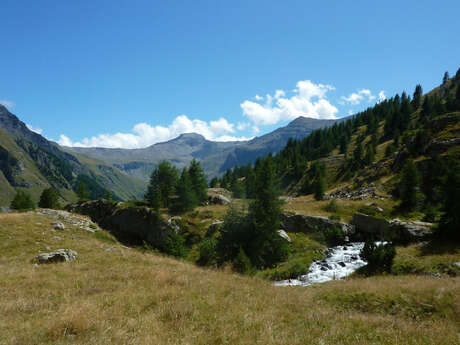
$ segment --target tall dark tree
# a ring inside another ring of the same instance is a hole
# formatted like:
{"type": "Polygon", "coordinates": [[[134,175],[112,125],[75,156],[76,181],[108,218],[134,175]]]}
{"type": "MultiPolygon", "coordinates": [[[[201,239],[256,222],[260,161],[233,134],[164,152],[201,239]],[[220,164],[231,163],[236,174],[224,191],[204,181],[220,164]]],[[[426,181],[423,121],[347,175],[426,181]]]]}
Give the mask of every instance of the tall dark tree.
{"type": "Polygon", "coordinates": [[[421,104],[421,98],[423,94],[422,86],[419,84],[417,84],[413,96],[413,100],[412,102],[415,109],[419,108],[421,104]]]}
{"type": "Polygon", "coordinates": [[[444,213],[440,220],[439,229],[439,234],[446,239],[460,241],[460,166],[460,162],[458,161],[451,166],[444,189],[444,196],[443,209],[444,213]]]}
{"type": "Polygon", "coordinates": [[[77,189],[76,193],[79,200],[80,201],[85,201],[89,199],[90,193],[88,190],[87,186],[84,182],[80,182],[77,187],[77,189]]]}
{"type": "Polygon", "coordinates": [[[418,205],[420,198],[419,185],[420,187],[420,175],[417,168],[413,162],[414,161],[408,160],[405,164],[402,170],[401,174],[400,189],[401,207],[408,211],[412,211],[416,209],[418,205]]]}
{"type": "Polygon", "coordinates": [[[313,184],[314,194],[315,199],[318,200],[322,200],[324,197],[325,192],[326,188],[326,184],[325,179],[323,175],[319,175],[315,180],[313,184]]]}
{"type": "Polygon", "coordinates": [[[50,187],[51,188],[46,188],[42,193],[39,200],[38,206],[41,208],[45,208],[56,209],[60,208],[59,201],[59,197],[57,193],[54,189],[50,187]]]}
{"type": "Polygon", "coordinates": [[[424,98],[422,114],[426,116],[429,116],[433,114],[434,110],[433,102],[431,97],[427,95],[424,98]]]}
{"type": "Polygon", "coordinates": [[[22,210],[33,209],[35,208],[35,204],[32,199],[30,194],[29,193],[25,191],[20,190],[16,192],[15,196],[10,205],[10,208],[16,210],[22,210]]]}
{"type": "Polygon", "coordinates": [[[193,191],[199,203],[206,201],[207,197],[207,181],[204,175],[204,173],[200,165],[200,163],[193,159],[190,164],[188,171],[192,185],[193,191]]]}
{"type": "Polygon", "coordinates": [[[151,175],[150,181],[145,198],[148,203],[154,208],[165,207],[169,207],[171,198],[174,193],[177,184],[178,178],[178,172],[176,168],[166,161],[161,161],[158,165],[153,171],[151,175]]]}
{"type": "Polygon", "coordinates": [[[446,71],[443,77],[442,85],[443,83],[443,85],[446,84],[449,79],[449,73],[446,71]]]}
{"type": "Polygon", "coordinates": [[[198,204],[198,200],[195,193],[194,194],[193,185],[187,168],[183,168],[180,178],[177,184],[176,193],[176,197],[171,207],[172,211],[179,212],[185,212],[193,210],[198,204]]]}

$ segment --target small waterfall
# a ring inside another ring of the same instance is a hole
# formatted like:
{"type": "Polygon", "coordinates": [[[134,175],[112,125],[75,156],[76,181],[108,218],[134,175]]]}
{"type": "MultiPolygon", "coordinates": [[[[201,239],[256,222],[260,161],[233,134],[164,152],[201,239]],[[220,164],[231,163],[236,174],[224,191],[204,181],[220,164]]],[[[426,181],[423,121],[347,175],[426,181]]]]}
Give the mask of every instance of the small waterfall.
{"type": "Polygon", "coordinates": [[[342,246],[338,246],[327,249],[326,255],[325,259],[316,261],[312,263],[307,274],[301,276],[296,279],[291,279],[275,282],[275,286],[297,286],[295,285],[305,286],[337,279],[341,279],[349,275],[361,267],[365,266],[367,263],[361,259],[360,252],[364,245],[364,242],[355,242],[342,246]]]}

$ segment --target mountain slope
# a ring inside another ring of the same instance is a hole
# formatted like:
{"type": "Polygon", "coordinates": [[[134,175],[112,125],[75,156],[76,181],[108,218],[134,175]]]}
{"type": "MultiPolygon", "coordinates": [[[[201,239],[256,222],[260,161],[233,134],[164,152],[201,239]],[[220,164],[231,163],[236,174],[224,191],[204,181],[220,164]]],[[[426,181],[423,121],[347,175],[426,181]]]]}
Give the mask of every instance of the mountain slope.
{"type": "Polygon", "coordinates": [[[42,190],[50,186],[57,190],[64,201],[71,201],[76,199],[74,188],[79,176],[85,175],[105,189],[113,191],[120,199],[130,199],[142,196],[144,189],[144,183],[122,172],[118,169],[102,162],[66,152],[60,149],[59,145],[46,139],[40,135],[29,130],[26,125],[4,107],[0,105],[0,192],[0,205],[7,205],[13,197],[15,189],[22,188],[30,192],[36,202],[42,190]]]}
{"type": "Polygon", "coordinates": [[[179,168],[186,166],[193,159],[200,161],[208,178],[219,175],[228,168],[238,165],[254,162],[256,158],[270,152],[277,153],[285,146],[289,138],[301,139],[307,136],[315,129],[328,127],[341,120],[319,120],[310,118],[300,117],[285,126],[267,134],[248,141],[218,142],[209,141],[199,134],[191,133],[183,134],[176,138],[166,142],[155,144],[149,147],[140,149],[122,149],[65,147],[68,152],[77,152],[93,158],[98,159],[119,168],[129,174],[147,180],[154,166],[162,160],[167,160],[179,168]]]}

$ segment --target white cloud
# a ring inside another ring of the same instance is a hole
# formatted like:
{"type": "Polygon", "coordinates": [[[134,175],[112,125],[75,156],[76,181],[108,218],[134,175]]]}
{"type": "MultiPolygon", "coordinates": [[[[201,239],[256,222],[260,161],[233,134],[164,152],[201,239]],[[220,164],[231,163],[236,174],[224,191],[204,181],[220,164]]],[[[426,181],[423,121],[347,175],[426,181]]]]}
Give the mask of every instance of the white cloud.
{"type": "Polygon", "coordinates": [[[43,130],[42,129],[37,127],[33,127],[32,125],[28,124],[26,124],[26,126],[29,130],[39,134],[42,134],[43,132],[43,130]]]}
{"type": "Polygon", "coordinates": [[[4,99],[5,100],[0,100],[0,104],[6,107],[7,108],[11,109],[14,108],[15,104],[14,102],[4,99]]]}
{"type": "Polygon", "coordinates": [[[343,96],[341,97],[344,101],[354,105],[357,105],[361,103],[361,101],[365,100],[366,98],[368,102],[374,101],[373,100],[377,97],[373,95],[372,95],[371,91],[367,89],[362,89],[357,92],[358,93],[353,93],[351,94],[347,97],[343,96]]]}
{"type": "Polygon", "coordinates": [[[234,124],[230,123],[224,118],[220,118],[216,121],[207,122],[196,119],[190,119],[185,115],[181,115],[176,117],[172,123],[167,127],[161,126],[152,126],[146,123],[140,123],[135,125],[130,133],[102,134],[88,138],[85,138],[80,141],[74,142],[64,134],[60,136],[58,143],[63,146],[90,147],[123,148],[140,148],[149,146],[156,143],[170,140],[184,133],[197,133],[202,135],[209,140],[221,141],[248,140],[246,137],[241,137],[229,136],[228,134],[234,133],[234,124]]]}
{"type": "Polygon", "coordinates": [[[351,110],[349,110],[348,113],[349,116],[353,115],[355,113],[351,110]]]}
{"type": "MultiPolygon", "coordinates": [[[[276,90],[274,95],[267,94],[265,97],[266,101],[264,104],[247,100],[240,104],[244,115],[248,117],[256,126],[261,125],[271,125],[286,120],[292,120],[300,116],[306,116],[321,119],[334,119],[338,109],[325,99],[327,91],[335,90],[334,86],[313,83],[309,80],[298,81],[294,90],[294,95],[290,97],[286,97],[286,92],[282,90],[276,90]]],[[[255,99],[260,102],[263,98],[257,95],[255,99]]]]}
{"type": "Polygon", "coordinates": [[[386,96],[384,91],[383,90],[379,92],[378,95],[378,101],[380,102],[386,100],[386,96]]]}
{"type": "Polygon", "coordinates": [[[257,94],[256,94],[254,98],[255,100],[259,101],[263,100],[263,97],[257,94]]]}

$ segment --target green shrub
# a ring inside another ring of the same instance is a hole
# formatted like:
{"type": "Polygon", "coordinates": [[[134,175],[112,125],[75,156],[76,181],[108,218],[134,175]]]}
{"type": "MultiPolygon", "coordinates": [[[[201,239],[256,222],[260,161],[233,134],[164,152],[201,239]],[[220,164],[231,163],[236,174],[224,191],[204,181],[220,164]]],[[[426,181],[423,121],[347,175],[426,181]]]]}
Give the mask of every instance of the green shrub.
{"type": "Polygon", "coordinates": [[[237,272],[242,273],[242,274],[249,273],[251,269],[251,262],[247,255],[245,253],[241,246],[237,255],[232,262],[232,269],[237,272]]]}
{"type": "Polygon", "coordinates": [[[173,231],[171,231],[162,247],[160,248],[163,253],[177,257],[185,257],[187,253],[187,249],[185,245],[185,241],[183,237],[179,234],[173,231]]]}
{"type": "Polygon", "coordinates": [[[327,228],[324,232],[325,239],[327,244],[330,246],[336,246],[341,244],[344,242],[345,236],[341,228],[340,228],[336,226],[335,227],[327,228]]]}
{"type": "Polygon", "coordinates": [[[17,191],[15,196],[10,205],[10,208],[16,210],[24,210],[33,209],[35,208],[35,204],[32,200],[31,195],[27,192],[19,190],[20,191],[17,191]]]}
{"type": "Polygon", "coordinates": [[[207,238],[202,241],[201,242],[198,247],[199,253],[199,259],[197,260],[197,264],[205,266],[214,264],[216,261],[216,245],[217,243],[215,239],[209,238],[207,238]]]}
{"type": "Polygon", "coordinates": [[[339,210],[339,206],[335,200],[336,199],[331,199],[329,203],[326,205],[324,207],[325,210],[332,213],[337,213],[339,210]]]}
{"type": "Polygon", "coordinates": [[[363,260],[367,261],[366,271],[369,273],[387,272],[391,272],[393,261],[396,254],[395,246],[390,243],[377,245],[373,240],[367,240],[360,254],[363,260]]]}

